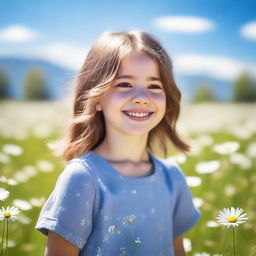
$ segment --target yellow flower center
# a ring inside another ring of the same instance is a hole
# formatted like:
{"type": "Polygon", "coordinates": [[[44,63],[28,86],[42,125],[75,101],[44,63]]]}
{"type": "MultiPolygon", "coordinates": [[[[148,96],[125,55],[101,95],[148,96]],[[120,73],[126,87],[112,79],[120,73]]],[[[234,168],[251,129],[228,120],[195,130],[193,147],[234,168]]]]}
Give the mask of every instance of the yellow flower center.
{"type": "Polygon", "coordinates": [[[9,212],[5,212],[4,215],[5,218],[7,218],[11,217],[11,213],[9,212]]]}
{"type": "Polygon", "coordinates": [[[226,220],[231,223],[235,223],[239,220],[235,217],[230,217],[226,220]]]}

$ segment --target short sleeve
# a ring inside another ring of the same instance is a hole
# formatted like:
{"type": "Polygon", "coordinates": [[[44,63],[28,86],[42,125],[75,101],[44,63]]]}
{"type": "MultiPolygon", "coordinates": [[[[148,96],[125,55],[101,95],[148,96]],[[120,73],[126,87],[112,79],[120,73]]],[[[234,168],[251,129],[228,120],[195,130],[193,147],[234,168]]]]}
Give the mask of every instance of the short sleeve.
{"type": "Polygon", "coordinates": [[[36,225],[36,229],[48,236],[48,230],[54,231],[62,237],[77,247],[81,249],[83,248],[92,230],[92,217],[95,194],[96,189],[94,179],[89,170],[83,163],[77,160],[71,160],[60,175],[53,191],[43,207],[36,225]]]}
{"type": "Polygon", "coordinates": [[[200,218],[201,214],[200,210],[195,207],[193,203],[192,194],[187,184],[186,179],[182,171],[179,166],[174,166],[176,172],[177,184],[178,185],[177,192],[177,196],[174,210],[173,223],[173,236],[174,238],[179,236],[186,232],[194,226],[200,218]]]}

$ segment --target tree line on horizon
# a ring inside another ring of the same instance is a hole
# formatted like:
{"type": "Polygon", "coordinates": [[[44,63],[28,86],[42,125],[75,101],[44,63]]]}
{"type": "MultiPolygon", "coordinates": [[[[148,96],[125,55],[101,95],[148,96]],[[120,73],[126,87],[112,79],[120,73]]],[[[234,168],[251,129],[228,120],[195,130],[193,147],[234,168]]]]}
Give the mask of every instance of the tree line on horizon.
{"type": "MultiPolygon", "coordinates": [[[[50,93],[47,88],[47,78],[46,76],[41,68],[30,68],[25,75],[24,80],[22,84],[22,100],[28,101],[33,100],[52,100],[50,93]]],[[[232,88],[231,102],[248,102],[246,103],[256,102],[256,81],[248,72],[243,72],[234,80],[232,88]]],[[[219,100],[215,94],[213,88],[214,87],[207,83],[200,83],[197,87],[194,94],[189,102],[195,103],[208,102],[218,102],[219,100]]],[[[0,67],[0,100],[5,100],[12,99],[10,92],[10,80],[7,73],[4,69],[0,67]]]]}
{"type": "MultiPolygon", "coordinates": [[[[43,69],[39,68],[30,68],[25,75],[25,76],[24,80],[22,84],[22,100],[28,101],[31,100],[51,100],[51,96],[49,91],[47,88],[47,78],[43,71],[43,69]]],[[[0,68],[0,98],[1,100],[6,99],[12,99],[12,97],[10,91],[10,80],[8,76],[6,71],[2,68],[0,68]]]]}

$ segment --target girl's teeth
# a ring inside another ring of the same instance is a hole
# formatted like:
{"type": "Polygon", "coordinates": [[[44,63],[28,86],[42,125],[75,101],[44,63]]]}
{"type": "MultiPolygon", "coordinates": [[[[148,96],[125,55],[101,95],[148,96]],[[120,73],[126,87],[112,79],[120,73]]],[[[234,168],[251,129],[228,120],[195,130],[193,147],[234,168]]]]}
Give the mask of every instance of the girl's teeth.
{"type": "Polygon", "coordinates": [[[139,117],[144,117],[149,115],[149,113],[139,113],[127,112],[129,115],[139,117]]]}

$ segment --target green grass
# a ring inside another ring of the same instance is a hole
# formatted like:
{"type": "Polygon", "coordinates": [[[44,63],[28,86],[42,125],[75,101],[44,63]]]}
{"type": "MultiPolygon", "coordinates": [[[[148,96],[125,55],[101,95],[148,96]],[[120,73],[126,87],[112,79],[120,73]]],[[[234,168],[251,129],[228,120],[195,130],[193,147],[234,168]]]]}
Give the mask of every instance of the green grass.
{"type": "MultiPolygon", "coordinates": [[[[219,154],[213,151],[213,145],[229,141],[236,141],[240,143],[239,153],[246,154],[247,147],[251,143],[256,142],[256,134],[254,130],[247,139],[242,139],[232,134],[224,129],[213,131],[206,131],[202,134],[207,134],[213,138],[213,144],[208,146],[204,146],[199,155],[192,155],[180,166],[187,176],[199,176],[202,180],[202,184],[197,187],[190,187],[194,197],[198,197],[204,200],[203,205],[199,208],[202,213],[202,216],[198,224],[183,236],[191,240],[192,246],[192,251],[187,254],[192,255],[201,252],[206,252],[210,254],[222,254],[226,256],[232,255],[232,229],[228,229],[223,227],[209,227],[206,225],[208,221],[214,221],[220,210],[231,207],[242,207],[248,214],[249,219],[246,224],[243,224],[236,228],[237,244],[237,256],[251,256],[256,255],[256,244],[255,240],[256,226],[256,172],[256,161],[255,157],[250,159],[252,163],[251,167],[246,170],[241,169],[239,166],[230,162],[229,156],[219,154]],[[221,166],[216,172],[209,174],[198,174],[195,170],[196,165],[200,162],[218,160],[221,162],[221,166]],[[227,195],[225,192],[228,186],[234,186],[234,191],[233,195],[227,195]]],[[[33,166],[38,170],[37,165],[37,161],[42,160],[46,160],[50,162],[54,165],[54,170],[48,173],[39,171],[37,175],[31,178],[26,182],[13,186],[0,182],[0,187],[4,188],[10,191],[10,196],[4,201],[0,203],[0,207],[9,205],[11,206],[14,199],[28,200],[31,198],[48,197],[53,189],[58,176],[64,168],[63,162],[58,158],[52,155],[46,145],[47,142],[56,139],[59,133],[55,130],[45,138],[36,138],[29,129],[28,135],[25,139],[19,140],[12,137],[1,136],[0,147],[0,152],[2,152],[2,146],[6,144],[13,144],[18,145],[24,150],[22,155],[18,156],[10,156],[11,160],[9,163],[0,163],[0,176],[4,175],[8,178],[12,178],[16,172],[21,170],[26,166],[33,166]]],[[[40,210],[38,207],[34,207],[27,211],[22,211],[22,214],[30,219],[30,223],[24,225],[19,221],[10,223],[9,228],[9,239],[15,242],[15,246],[9,249],[9,255],[29,256],[42,255],[45,247],[46,237],[34,229],[40,210]]],[[[203,133],[201,131],[192,133],[188,136],[194,141],[203,133]]],[[[49,120],[42,120],[48,125],[56,127],[56,123],[51,123],[54,118],[49,118],[49,120]]],[[[7,127],[8,116],[5,109],[5,117],[6,124],[1,126],[0,130],[7,127]]],[[[251,120],[255,118],[253,114],[254,105],[252,105],[251,117],[249,116],[251,120]]],[[[17,126],[24,130],[23,125],[18,123],[17,126]]],[[[170,149],[173,155],[179,152],[170,149]]],[[[238,119],[237,123],[243,124],[244,120],[242,121],[238,119]]],[[[2,227],[3,221],[0,225],[0,235],[2,227]]],[[[30,108],[33,111],[37,108],[30,108]]],[[[13,122],[9,125],[15,125],[13,122]]]]}

